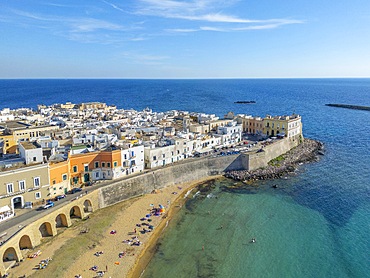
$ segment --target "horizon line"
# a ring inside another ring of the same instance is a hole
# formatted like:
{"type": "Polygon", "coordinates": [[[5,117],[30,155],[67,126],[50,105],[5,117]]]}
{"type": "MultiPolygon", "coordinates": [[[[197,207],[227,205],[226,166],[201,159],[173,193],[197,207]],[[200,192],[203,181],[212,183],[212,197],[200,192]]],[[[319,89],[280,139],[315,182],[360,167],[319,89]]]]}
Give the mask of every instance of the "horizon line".
{"type": "Polygon", "coordinates": [[[62,80],[121,80],[209,80],[242,79],[369,79],[370,76],[329,76],[327,77],[198,77],[160,77],[156,78],[152,77],[12,77],[4,78],[0,77],[0,80],[57,80],[55,79],[62,80]]]}

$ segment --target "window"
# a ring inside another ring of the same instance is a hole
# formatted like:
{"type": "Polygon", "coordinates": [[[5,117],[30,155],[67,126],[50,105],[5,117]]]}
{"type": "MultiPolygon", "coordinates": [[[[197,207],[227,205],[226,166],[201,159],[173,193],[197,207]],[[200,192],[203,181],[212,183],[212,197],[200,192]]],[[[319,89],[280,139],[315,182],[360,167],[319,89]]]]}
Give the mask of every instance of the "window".
{"type": "Polygon", "coordinates": [[[108,169],[109,168],[111,167],[111,163],[109,161],[107,164],[108,169]]]}
{"type": "Polygon", "coordinates": [[[35,177],[34,180],[34,187],[39,187],[40,185],[40,177],[35,177]]]}
{"type": "Polygon", "coordinates": [[[75,174],[78,170],[77,166],[73,166],[73,172],[75,172],[75,174]]]}
{"type": "Polygon", "coordinates": [[[102,167],[105,167],[105,162],[103,162],[101,163],[102,167]]]}
{"type": "Polygon", "coordinates": [[[157,159],[156,156],[153,156],[153,160],[155,161],[157,159]]]}
{"type": "Polygon", "coordinates": [[[124,158],[126,161],[127,157],[127,154],[124,154],[124,158]]]}
{"type": "Polygon", "coordinates": [[[115,168],[116,167],[117,167],[118,164],[116,160],[113,164],[115,168]]]}
{"type": "Polygon", "coordinates": [[[162,154],[163,158],[165,158],[165,154],[162,154]]]}
{"type": "Polygon", "coordinates": [[[52,183],[53,185],[56,184],[56,180],[53,180],[52,183]]]}
{"type": "Polygon", "coordinates": [[[89,171],[88,165],[84,165],[84,171],[87,172],[89,171]]]}
{"type": "Polygon", "coordinates": [[[23,180],[21,181],[19,181],[19,189],[20,191],[24,191],[26,188],[25,181],[23,180]]]}
{"type": "Polygon", "coordinates": [[[38,158],[34,157],[33,158],[33,162],[36,162],[36,159],[38,158]]]}
{"type": "Polygon", "coordinates": [[[64,181],[67,180],[67,174],[63,174],[62,177],[63,182],[64,181]]]}
{"type": "Polygon", "coordinates": [[[95,168],[98,168],[99,166],[99,162],[95,162],[95,168]]]}
{"type": "Polygon", "coordinates": [[[41,197],[41,192],[36,192],[35,195],[35,199],[40,199],[41,197]]]}
{"type": "Polygon", "coordinates": [[[96,172],[95,177],[98,178],[99,178],[99,172],[96,172]]]}
{"type": "Polygon", "coordinates": [[[8,185],[7,183],[7,193],[9,194],[14,192],[13,183],[9,183],[8,185]]]}

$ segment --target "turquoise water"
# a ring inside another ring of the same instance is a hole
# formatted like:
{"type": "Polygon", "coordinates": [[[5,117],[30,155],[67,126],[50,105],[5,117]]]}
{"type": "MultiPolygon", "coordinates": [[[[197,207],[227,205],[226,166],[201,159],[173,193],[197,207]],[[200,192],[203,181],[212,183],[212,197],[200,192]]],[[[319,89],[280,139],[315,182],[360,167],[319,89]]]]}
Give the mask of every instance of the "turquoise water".
{"type": "MultiPolygon", "coordinates": [[[[159,243],[158,250],[142,277],[291,277],[367,277],[369,273],[368,257],[362,248],[366,246],[369,241],[368,219],[363,219],[364,215],[369,215],[369,207],[359,208],[347,224],[340,228],[332,224],[318,211],[296,203],[292,188],[271,189],[272,182],[265,182],[258,188],[246,188],[230,192],[223,187],[234,184],[230,181],[222,179],[210,183],[216,187],[209,192],[203,193],[188,201],[186,205],[170,224],[169,228],[159,243]],[[218,198],[206,198],[210,192],[218,198]],[[257,238],[255,243],[249,242],[253,238],[257,238]]],[[[280,180],[279,187],[284,185],[280,180]]]]}

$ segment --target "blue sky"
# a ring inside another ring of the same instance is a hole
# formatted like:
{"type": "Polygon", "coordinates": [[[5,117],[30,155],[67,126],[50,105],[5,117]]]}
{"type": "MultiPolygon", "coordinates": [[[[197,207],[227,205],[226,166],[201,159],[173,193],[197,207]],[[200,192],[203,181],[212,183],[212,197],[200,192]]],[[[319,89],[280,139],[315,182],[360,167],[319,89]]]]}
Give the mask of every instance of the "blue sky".
{"type": "Polygon", "coordinates": [[[233,78],[336,77],[370,77],[370,0],[311,1],[293,0],[159,0],[106,0],[96,1],[72,0],[68,1],[44,0],[0,0],[0,78],[233,78]]]}

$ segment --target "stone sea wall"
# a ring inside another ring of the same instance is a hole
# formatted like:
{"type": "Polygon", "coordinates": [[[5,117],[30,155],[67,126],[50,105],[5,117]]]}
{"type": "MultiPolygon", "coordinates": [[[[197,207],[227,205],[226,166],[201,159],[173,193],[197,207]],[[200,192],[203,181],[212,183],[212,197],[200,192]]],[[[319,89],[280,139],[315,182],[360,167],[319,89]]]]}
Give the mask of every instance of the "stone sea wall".
{"type": "Polygon", "coordinates": [[[269,161],[287,152],[292,148],[299,144],[299,139],[294,140],[285,138],[263,146],[262,151],[257,151],[235,155],[211,157],[207,157],[199,159],[190,159],[148,172],[143,174],[119,181],[114,181],[110,184],[99,189],[100,202],[99,205],[101,208],[115,204],[130,198],[150,193],[154,190],[177,184],[191,182],[195,182],[209,176],[228,173],[244,173],[249,170],[253,170],[267,166],[269,161]]]}
{"type": "Polygon", "coordinates": [[[242,170],[232,170],[227,172],[224,176],[238,180],[246,181],[253,180],[260,180],[280,178],[288,173],[293,172],[300,163],[310,162],[318,159],[318,155],[323,155],[323,144],[317,141],[309,139],[304,139],[302,143],[287,152],[285,152],[280,155],[276,155],[278,150],[284,150],[275,145],[272,150],[268,151],[266,146],[266,151],[258,153],[258,156],[252,156],[251,161],[255,162],[255,166],[263,165],[261,167],[253,168],[255,167],[246,168],[242,170]],[[269,162],[264,165],[261,162],[269,162]]]}
{"type": "Polygon", "coordinates": [[[162,168],[157,169],[131,178],[114,182],[99,189],[100,199],[99,207],[101,208],[112,205],[127,199],[145,194],[150,193],[154,190],[181,183],[194,182],[209,176],[221,174],[227,171],[245,169],[240,155],[232,155],[228,156],[208,157],[200,159],[191,159],[162,168]]]}

